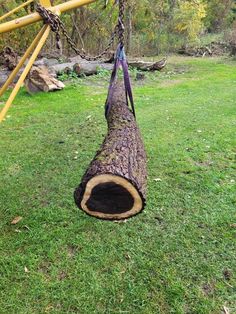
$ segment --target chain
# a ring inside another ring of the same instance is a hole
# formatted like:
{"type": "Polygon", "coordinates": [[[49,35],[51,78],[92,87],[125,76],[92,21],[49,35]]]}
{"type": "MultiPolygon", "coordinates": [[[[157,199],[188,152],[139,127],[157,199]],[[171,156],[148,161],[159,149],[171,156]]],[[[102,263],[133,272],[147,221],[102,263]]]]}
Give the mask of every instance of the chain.
{"type": "Polygon", "coordinates": [[[119,0],[119,11],[118,26],[119,42],[122,48],[123,48],[124,44],[124,29],[125,31],[124,22],[124,14],[125,8],[124,1],[126,0],[119,0]]]}
{"type": "Polygon", "coordinates": [[[124,44],[124,22],[123,24],[124,18],[124,0],[119,0],[119,17],[117,25],[115,27],[108,44],[107,45],[102,52],[95,56],[89,56],[79,49],[77,47],[68,33],[63,22],[62,22],[57,14],[55,14],[49,10],[38,4],[36,7],[36,10],[42,18],[45,24],[50,25],[51,29],[56,35],[57,48],[60,48],[61,44],[60,43],[60,30],[65,37],[68,44],[75,52],[78,55],[83,59],[90,61],[94,61],[99,59],[108,52],[112,45],[117,34],[118,34],[120,44],[123,48],[124,44]]]}

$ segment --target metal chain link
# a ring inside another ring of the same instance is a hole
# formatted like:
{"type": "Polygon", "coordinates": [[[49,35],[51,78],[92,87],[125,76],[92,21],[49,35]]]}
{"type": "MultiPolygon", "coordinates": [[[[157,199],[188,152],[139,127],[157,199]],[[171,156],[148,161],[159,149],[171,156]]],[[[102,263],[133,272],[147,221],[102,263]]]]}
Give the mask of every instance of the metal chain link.
{"type": "Polygon", "coordinates": [[[60,48],[61,44],[60,43],[60,30],[65,37],[69,45],[75,52],[78,55],[83,59],[90,61],[94,61],[99,59],[108,52],[112,45],[117,34],[118,34],[120,43],[123,48],[124,44],[124,0],[119,0],[119,15],[118,22],[114,29],[109,42],[102,52],[95,56],[91,56],[86,54],[77,47],[73,40],[69,35],[66,29],[64,24],[61,20],[58,15],[53,13],[53,12],[38,4],[36,7],[36,10],[42,18],[45,24],[50,25],[52,31],[56,33],[57,48],[60,48]]]}
{"type": "Polygon", "coordinates": [[[126,0],[119,0],[119,10],[118,25],[119,41],[120,44],[123,49],[124,43],[124,29],[125,31],[124,22],[124,18],[125,6],[124,1],[126,0]]]}

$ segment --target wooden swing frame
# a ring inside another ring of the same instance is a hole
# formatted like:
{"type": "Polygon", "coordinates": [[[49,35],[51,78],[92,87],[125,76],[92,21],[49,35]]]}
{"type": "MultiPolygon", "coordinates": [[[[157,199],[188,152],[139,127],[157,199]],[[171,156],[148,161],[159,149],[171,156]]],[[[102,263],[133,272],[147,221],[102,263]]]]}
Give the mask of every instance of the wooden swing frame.
{"type": "MultiPolygon", "coordinates": [[[[17,75],[27,59],[29,59],[24,69],[4,106],[0,113],[0,123],[3,121],[10,107],[25,79],[46,41],[49,35],[51,30],[49,25],[44,25],[35,38],[22,57],[19,62],[6,81],[0,90],[0,97],[2,96],[9,86],[13,81],[17,75]]],[[[37,13],[34,13],[0,24],[0,34],[8,32],[32,24],[42,21],[42,17],[37,13]]],[[[97,0],[71,0],[52,7],[51,0],[39,0],[40,5],[50,10],[55,14],[59,15],[67,11],[95,2],[97,0]]],[[[10,16],[19,10],[33,2],[35,0],[29,0],[24,3],[10,11],[4,15],[0,17],[0,22],[4,19],[10,16]]]]}

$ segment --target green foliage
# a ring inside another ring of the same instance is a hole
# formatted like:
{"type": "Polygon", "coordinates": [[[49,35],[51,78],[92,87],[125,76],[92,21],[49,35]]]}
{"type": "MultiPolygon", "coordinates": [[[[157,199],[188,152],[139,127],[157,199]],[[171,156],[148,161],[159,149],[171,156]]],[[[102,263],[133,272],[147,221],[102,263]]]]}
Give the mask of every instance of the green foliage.
{"type": "Polygon", "coordinates": [[[66,81],[76,79],[78,79],[78,77],[76,73],[77,72],[71,71],[67,72],[69,71],[65,72],[62,72],[58,74],[58,79],[61,81],[66,81]]]}
{"type": "Polygon", "coordinates": [[[169,59],[167,72],[146,74],[146,81],[134,82],[134,90],[137,118],[144,140],[148,156],[148,199],[147,206],[143,213],[124,223],[104,222],[87,216],[74,206],[73,191],[102,141],[106,132],[106,125],[104,117],[104,104],[107,93],[107,80],[90,77],[76,84],[67,86],[63,91],[52,93],[40,93],[30,97],[23,88],[9,111],[7,120],[0,125],[0,227],[1,231],[0,244],[0,314],[39,314],[43,313],[64,314],[116,314],[121,313],[136,314],[212,314],[224,312],[224,306],[231,314],[236,312],[235,192],[235,131],[236,63],[213,59],[191,59],[182,57],[169,59]],[[9,224],[15,216],[23,216],[22,220],[16,225],[9,224]]]}
{"type": "MultiPolygon", "coordinates": [[[[125,16],[126,41],[132,55],[154,55],[174,51],[183,45],[197,43],[205,31],[216,32],[221,32],[226,28],[230,28],[235,17],[235,1],[231,0],[164,0],[160,1],[152,0],[127,1],[125,16]]],[[[61,17],[69,33],[78,46],[83,49],[92,54],[96,54],[104,49],[109,40],[115,25],[117,22],[118,10],[117,6],[113,6],[112,1],[109,1],[106,9],[103,8],[104,1],[96,1],[95,3],[64,14],[61,17]]],[[[20,52],[24,51],[33,39],[42,24],[42,22],[19,30],[1,35],[0,44],[0,51],[4,46],[9,45],[15,48],[20,52]]],[[[0,15],[15,7],[24,1],[11,0],[0,4],[0,15]]],[[[55,42],[52,35],[48,41],[44,51],[55,54],[55,42]]],[[[66,55],[73,53],[64,41],[63,52],[66,55]]],[[[15,14],[15,17],[19,17],[29,12],[29,7],[15,14]]],[[[56,0],[54,5],[62,1],[56,0]]],[[[111,49],[115,49],[116,45],[111,49]]]]}
{"type": "Polygon", "coordinates": [[[196,41],[198,38],[201,31],[203,30],[204,26],[203,19],[206,15],[206,7],[202,1],[200,0],[196,0],[192,1],[180,1],[178,2],[178,6],[175,10],[174,19],[174,26],[175,30],[181,34],[184,34],[188,40],[188,42],[196,41]]]}
{"type": "Polygon", "coordinates": [[[206,15],[205,22],[206,27],[212,32],[218,32],[225,28],[225,27],[229,27],[230,24],[231,26],[232,21],[235,16],[235,12],[233,10],[235,7],[235,1],[233,0],[205,0],[204,2],[206,3],[207,9],[208,14],[206,15]]]}

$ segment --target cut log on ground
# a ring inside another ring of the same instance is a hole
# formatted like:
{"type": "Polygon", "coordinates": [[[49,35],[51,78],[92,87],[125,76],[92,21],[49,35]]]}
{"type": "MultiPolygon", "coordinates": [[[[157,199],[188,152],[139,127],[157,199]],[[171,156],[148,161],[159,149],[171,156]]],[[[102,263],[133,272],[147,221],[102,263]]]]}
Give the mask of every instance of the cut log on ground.
{"type": "Polygon", "coordinates": [[[60,90],[64,88],[65,86],[62,82],[53,77],[49,72],[47,67],[45,66],[33,66],[30,72],[25,80],[25,86],[27,90],[30,94],[36,93],[40,91],[47,92],[51,91],[60,90]]]}
{"type": "Polygon", "coordinates": [[[114,63],[115,57],[115,51],[111,51],[109,52],[105,55],[106,60],[105,58],[104,63],[114,63]]]}
{"type": "Polygon", "coordinates": [[[128,65],[139,70],[144,71],[159,71],[163,69],[166,66],[167,62],[166,58],[163,58],[162,60],[155,62],[136,61],[130,61],[129,60],[128,65]]]}
{"type": "Polygon", "coordinates": [[[98,64],[88,63],[76,63],[73,67],[73,71],[79,76],[85,76],[96,75],[98,72],[99,67],[98,64]]]}
{"type": "Polygon", "coordinates": [[[77,206],[90,215],[99,218],[113,220],[126,219],[139,213],[145,207],[146,187],[147,174],[146,165],[146,155],[140,132],[133,115],[127,105],[125,91],[123,83],[116,83],[114,87],[110,108],[106,115],[108,126],[108,133],[100,149],[86,171],[79,186],[75,191],[74,195],[77,206]]]}

